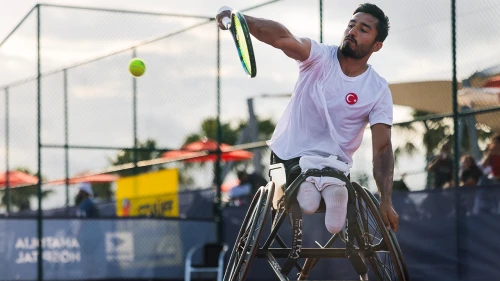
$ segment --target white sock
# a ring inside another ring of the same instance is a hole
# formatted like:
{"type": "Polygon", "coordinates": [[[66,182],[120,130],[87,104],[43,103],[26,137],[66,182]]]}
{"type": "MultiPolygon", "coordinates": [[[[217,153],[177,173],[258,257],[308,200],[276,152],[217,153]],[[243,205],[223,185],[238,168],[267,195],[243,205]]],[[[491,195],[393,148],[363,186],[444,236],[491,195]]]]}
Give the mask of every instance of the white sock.
{"type": "Polygon", "coordinates": [[[325,218],[325,224],[328,231],[333,234],[340,232],[344,224],[346,219],[347,208],[348,194],[346,186],[332,185],[325,188],[321,193],[326,205],[325,218]]]}
{"type": "Polygon", "coordinates": [[[318,209],[321,199],[321,195],[314,184],[310,182],[304,181],[300,186],[298,191],[297,198],[299,205],[301,209],[304,214],[313,214],[318,209]]]}

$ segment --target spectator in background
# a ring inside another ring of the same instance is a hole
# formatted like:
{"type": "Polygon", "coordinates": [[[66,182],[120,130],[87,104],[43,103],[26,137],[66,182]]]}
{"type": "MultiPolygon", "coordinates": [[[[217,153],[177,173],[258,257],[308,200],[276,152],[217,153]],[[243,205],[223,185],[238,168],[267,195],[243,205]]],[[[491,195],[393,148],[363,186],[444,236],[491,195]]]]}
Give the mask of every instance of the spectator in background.
{"type": "MultiPolygon", "coordinates": [[[[96,257],[106,255],[104,251],[105,245],[104,246],[105,239],[102,231],[100,227],[100,222],[91,220],[75,220],[75,224],[73,226],[73,231],[80,245],[80,250],[82,269],[85,273],[86,277],[90,279],[97,279],[102,270],[101,264],[96,259],[96,257]]],[[[99,217],[99,212],[93,199],[93,191],[90,183],[83,183],[79,185],[79,192],[76,197],[76,201],[78,206],[77,212],[77,216],[81,218],[94,218],[99,217]]]]}
{"type": "Polygon", "coordinates": [[[471,154],[466,154],[462,156],[461,161],[461,165],[462,171],[461,169],[460,177],[461,185],[466,186],[473,186],[478,185],[480,179],[483,175],[483,174],[482,170],[478,167],[474,158],[471,154]]]}
{"type": "Polygon", "coordinates": [[[266,186],[268,182],[265,178],[258,174],[254,172],[254,173],[249,174],[245,171],[239,171],[237,173],[240,184],[250,184],[251,188],[251,192],[252,196],[254,195],[261,186],[266,186]]]}
{"type": "Polygon", "coordinates": [[[234,205],[241,205],[246,203],[251,200],[252,193],[251,192],[251,185],[248,183],[243,183],[239,182],[241,183],[231,188],[228,195],[229,199],[232,203],[234,205]]]}
{"type": "Polygon", "coordinates": [[[95,203],[93,199],[93,191],[90,183],[82,183],[79,187],[79,192],[77,196],[77,200],[79,207],[77,211],[77,216],[82,217],[89,217],[87,218],[99,217],[99,212],[95,203]]]}
{"type": "Polygon", "coordinates": [[[482,164],[483,168],[490,167],[491,169],[491,180],[495,181],[496,182],[500,182],[500,134],[495,134],[492,138],[491,144],[489,146],[486,154],[484,158],[483,159],[482,164]]]}
{"type": "Polygon", "coordinates": [[[261,186],[266,186],[267,182],[263,177],[255,173],[256,172],[249,174],[245,171],[238,171],[237,174],[239,180],[239,184],[233,187],[229,192],[228,196],[230,200],[232,205],[236,205],[237,206],[245,204],[250,201],[254,195],[261,186]]]}
{"type": "Polygon", "coordinates": [[[453,172],[453,164],[452,159],[450,154],[451,150],[449,143],[446,143],[442,145],[439,153],[431,163],[427,166],[427,170],[434,173],[434,179],[433,188],[442,188],[446,184],[450,184],[452,180],[453,172]]]}

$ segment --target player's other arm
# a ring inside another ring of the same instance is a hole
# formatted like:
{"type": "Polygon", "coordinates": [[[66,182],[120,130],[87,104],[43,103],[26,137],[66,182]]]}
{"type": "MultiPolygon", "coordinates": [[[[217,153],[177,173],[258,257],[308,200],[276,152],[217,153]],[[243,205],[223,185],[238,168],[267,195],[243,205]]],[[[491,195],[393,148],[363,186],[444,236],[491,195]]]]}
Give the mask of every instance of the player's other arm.
{"type": "MultiPolygon", "coordinates": [[[[275,21],[244,15],[251,34],[258,40],[270,45],[281,50],[289,57],[296,60],[303,61],[309,58],[311,47],[311,43],[309,39],[296,37],[283,25],[275,21]]],[[[230,17],[231,13],[228,9],[219,13],[216,19],[221,29],[225,29],[222,23],[222,18],[226,17],[230,17]]]]}
{"type": "Polygon", "coordinates": [[[377,187],[379,191],[381,200],[380,205],[380,212],[383,220],[386,226],[396,231],[398,230],[398,215],[394,209],[392,203],[392,191],[394,167],[394,159],[391,140],[391,127],[388,125],[379,123],[381,124],[376,124],[371,127],[372,133],[373,161],[373,174],[377,187]]]}

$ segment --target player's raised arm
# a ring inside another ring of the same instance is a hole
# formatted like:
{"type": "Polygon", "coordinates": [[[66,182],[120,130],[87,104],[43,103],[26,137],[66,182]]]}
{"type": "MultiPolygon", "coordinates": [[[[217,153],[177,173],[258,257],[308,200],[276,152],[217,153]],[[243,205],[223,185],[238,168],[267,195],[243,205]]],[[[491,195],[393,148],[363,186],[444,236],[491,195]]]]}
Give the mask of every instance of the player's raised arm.
{"type": "MultiPolygon", "coordinates": [[[[296,60],[302,61],[306,60],[309,56],[311,48],[311,43],[309,39],[296,37],[283,25],[277,22],[270,20],[252,17],[253,16],[244,15],[251,34],[258,40],[270,45],[281,50],[289,57],[296,60]]],[[[222,23],[222,18],[226,17],[230,17],[231,13],[230,10],[223,10],[217,15],[216,19],[221,29],[226,29],[222,23]]]]}
{"type": "Polygon", "coordinates": [[[311,43],[309,39],[296,37],[283,25],[275,21],[253,17],[245,15],[245,18],[249,27],[251,34],[260,41],[270,45],[281,50],[289,57],[296,60],[302,61],[306,60],[309,56],[311,48],[311,43]]]}

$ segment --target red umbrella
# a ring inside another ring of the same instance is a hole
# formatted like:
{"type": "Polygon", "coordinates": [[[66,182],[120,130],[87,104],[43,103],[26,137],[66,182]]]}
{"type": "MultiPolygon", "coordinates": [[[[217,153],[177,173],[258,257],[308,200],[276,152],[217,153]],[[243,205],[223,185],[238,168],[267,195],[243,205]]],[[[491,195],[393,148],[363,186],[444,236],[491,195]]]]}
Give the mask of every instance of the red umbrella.
{"type": "MultiPolygon", "coordinates": [[[[28,185],[33,185],[38,183],[38,177],[30,175],[26,173],[19,171],[10,171],[8,172],[9,178],[9,186],[28,185]]],[[[0,187],[5,187],[7,183],[7,173],[4,173],[0,174],[0,187]]]]}
{"type": "Polygon", "coordinates": [[[500,88],[500,76],[496,76],[490,79],[489,79],[483,87],[490,88],[500,88]]]}
{"type": "MultiPolygon", "coordinates": [[[[173,159],[181,157],[186,158],[191,156],[196,158],[184,160],[187,162],[203,162],[216,161],[217,156],[216,154],[212,154],[196,157],[196,153],[204,151],[215,151],[217,148],[217,142],[213,140],[199,140],[182,146],[180,150],[174,150],[166,152],[161,156],[164,158],[171,158],[173,159]]],[[[220,147],[222,152],[221,156],[221,160],[226,162],[235,161],[239,161],[248,160],[253,158],[253,153],[243,150],[238,150],[230,151],[232,147],[227,144],[221,143],[220,147]]]]}

